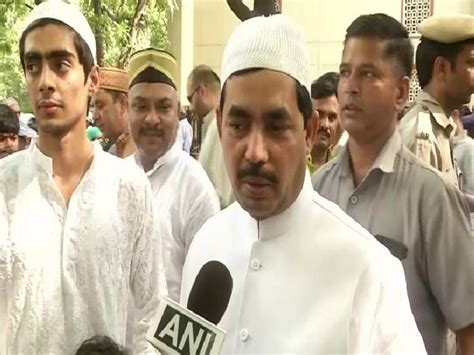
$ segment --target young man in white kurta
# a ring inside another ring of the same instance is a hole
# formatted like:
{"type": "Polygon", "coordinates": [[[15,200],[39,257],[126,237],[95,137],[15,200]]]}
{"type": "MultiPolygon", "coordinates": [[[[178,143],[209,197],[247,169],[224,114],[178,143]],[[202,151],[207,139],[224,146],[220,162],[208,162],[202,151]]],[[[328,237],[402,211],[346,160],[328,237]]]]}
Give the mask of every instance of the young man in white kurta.
{"type": "Polygon", "coordinates": [[[401,264],[367,232],[336,206],[313,191],[306,167],[306,159],[317,122],[308,91],[308,58],[301,30],[285,16],[276,15],[268,18],[254,18],[240,24],[232,34],[224,51],[222,100],[217,119],[221,136],[226,166],[238,201],[209,220],[194,238],[185,265],[181,297],[182,304],[186,304],[197,275],[206,262],[217,260],[227,266],[233,279],[233,287],[228,306],[219,325],[227,334],[222,353],[254,354],[259,353],[344,354],[351,353],[389,354],[404,353],[425,353],[422,341],[409,307],[405,281],[401,264]]]}
{"type": "Polygon", "coordinates": [[[167,53],[153,49],[149,49],[132,54],[129,75],[131,81],[129,93],[130,107],[129,111],[132,135],[138,148],[136,154],[129,159],[146,172],[152,187],[157,222],[163,241],[164,263],[169,295],[172,299],[179,300],[182,270],[187,252],[195,234],[206,221],[220,210],[218,197],[210,181],[201,165],[182,149],[179,137],[177,138],[179,106],[173,73],[176,71],[176,63],[173,57],[167,53]]]}
{"type": "Polygon", "coordinates": [[[160,240],[154,231],[151,191],[143,173],[96,147],[93,163],[72,196],[67,207],[52,179],[53,161],[32,144],[29,149],[2,160],[0,166],[0,287],[0,354],[73,354],[82,342],[95,335],[106,334],[119,343],[125,345],[128,298],[133,297],[136,307],[135,344],[126,344],[139,354],[146,352],[149,347],[145,338],[147,324],[157,306],[158,297],[165,293],[165,280],[161,260],[160,240]]]}
{"type": "Polygon", "coordinates": [[[20,56],[29,95],[39,127],[39,138],[28,149],[0,162],[0,354],[74,354],[82,342],[95,335],[106,335],[139,354],[156,352],[146,339],[150,320],[155,314],[159,297],[167,291],[161,264],[160,241],[154,227],[151,191],[143,173],[103,151],[88,141],[86,134],[87,99],[97,91],[99,78],[95,57],[95,39],[89,24],[76,6],[57,1],[39,4],[30,14],[20,42],[20,56]],[[126,344],[126,335],[133,332],[134,343],[126,344]],[[135,322],[127,323],[132,315],[135,322]]]}

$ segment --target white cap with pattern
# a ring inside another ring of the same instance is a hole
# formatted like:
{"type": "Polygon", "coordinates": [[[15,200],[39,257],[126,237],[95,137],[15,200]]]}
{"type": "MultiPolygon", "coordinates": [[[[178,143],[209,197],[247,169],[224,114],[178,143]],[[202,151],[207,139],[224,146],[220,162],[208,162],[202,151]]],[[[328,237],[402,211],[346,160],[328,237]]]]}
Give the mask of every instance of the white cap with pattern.
{"type": "Polygon", "coordinates": [[[310,92],[309,58],[303,33],[301,29],[287,16],[279,14],[267,17],[256,17],[245,21],[238,25],[232,33],[224,50],[221,77],[223,85],[232,74],[245,69],[258,68],[270,69],[284,73],[294,78],[310,92]]]}
{"type": "Polygon", "coordinates": [[[94,34],[87,20],[78,7],[72,4],[66,3],[60,0],[49,0],[40,4],[33,9],[28,16],[24,25],[23,32],[35,21],[41,19],[53,19],[61,22],[73,29],[85,42],[89,48],[93,57],[95,63],[97,63],[96,56],[96,43],[94,34]]]}

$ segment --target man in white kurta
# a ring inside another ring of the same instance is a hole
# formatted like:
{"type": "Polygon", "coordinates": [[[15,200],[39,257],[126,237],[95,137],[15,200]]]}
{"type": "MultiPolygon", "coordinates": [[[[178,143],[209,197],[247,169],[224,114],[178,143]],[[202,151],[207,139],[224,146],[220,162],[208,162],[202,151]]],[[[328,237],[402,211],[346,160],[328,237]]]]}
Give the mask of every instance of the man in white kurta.
{"type": "MultiPolygon", "coordinates": [[[[202,144],[198,159],[199,162],[205,170],[211,180],[216,191],[219,197],[219,199],[222,209],[228,206],[236,200],[233,195],[232,188],[225,167],[221,143],[219,136],[216,119],[214,117],[209,125],[207,132],[202,144]]],[[[215,115],[214,110],[211,114],[215,115]]]]}
{"type": "Polygon", "coordinates": [[[91,28],[76,6],[59,1],[49,1],[39,4],[30,14],[20,44],[20,56],[25,74],[25,79],[39,129],[39,138],[29,148],[0,162],[0,354],[74,354],[83,341],[96,335],[104,335],[140,354],[157,353],[146,339],[150,321],[155,315],[159,297],[166,293],[159,238],[154,227],[151,192],[144,174],[89,142],[86,135],[86,112],[88,97],[97,91],[99,76],[95,58],[95,40],[91,28]],[[128,332],[133,333],[134,342],[126,344],[128,332]],[[76,49],[81,43],[82,53],[76,49]]]}
{"type": "Polygon", "coordinates": [[[238,201],[209,220],[197,234],[189,251],[184,270],[181,301],[185,306],[198,273],[207,262],[217,260],[228,268],[233,279],[233,287],[228,306],[218,325],[227,333],[222,352],[228,354],[286,353],[303,354],[335,354],[360,353],[381,354],[426,353],[410,309],[403,270],[400,263],[365,230],[335,205],[312,191],[310,177],[305,164],[317,123],[308,90],[309,64],[304,38],[300,29],[282,14],[267,18],[253,18],[239,25],[231,35],[224,52],[222,69],[223,75],[222,103],[217,116],[227,170],[238,201]]]}
{"type": "Polygon", "coordinates": [[[129,77],[131,81],[129,94],[131,131],[138,149],[134,156],[129,159],[146,172],[152,187],[156,218],[163,242],[164,263],[169,296],[175,300],[179,300],[182,270],[187,252],[195,234],[208,219],[220,210],[219,200],[212,184],[202,166],[188,154],[182,150],[181,142],[177,134],[179,106],[176,94],[175,77],[170,73],[175,73],[176,65],[174,59],[167,53],[153,49],[138,52],[131,57],[129,77]],[[153,106],[161,107],[154,112],[153,106]],[[157,132],[156,136],[149,132],[157,132]]]}
{"type": "MultiPolygon", "coordinates": [[[[162,236],[164,263],[169,296],[175,300],[179,300],[182,272],[183,267],[188,250],[195,235],[205,222],[219,211],[219,202],[215,190],[201,165],[188,154],[182,150],[178,140],[168,152],[157,160],[152,169],[146,172],[152,187],[155,211],[161,236],[162,236]]],[[[135,154],[132,158],[137,165],[141,167],[140,158],[135,154]]]]}
{"type": "Polygon", "coordinates": [[[0,168],[0,354],[72,354],[83,341],[95,335],[106,334],[125,346],[128,297],[133,297],[137,308],[138,323],[133,331],[136,343],[127,345],[142,354],[149,347],[145,338],[147,324],[157,306],[157,300],[165,291],[159,240],[154,232],[151,193],[143,173],[96,147],[92,165],[71,198],[67,207],[52,179],[53,160],[40,152],[35,143],[29,149],[2,160],[0,168]]]}

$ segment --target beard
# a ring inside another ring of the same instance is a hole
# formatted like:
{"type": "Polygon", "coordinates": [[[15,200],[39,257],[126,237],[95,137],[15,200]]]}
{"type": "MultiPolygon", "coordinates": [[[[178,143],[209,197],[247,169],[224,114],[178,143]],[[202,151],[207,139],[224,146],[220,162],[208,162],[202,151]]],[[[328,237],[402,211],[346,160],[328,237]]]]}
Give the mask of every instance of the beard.
{"type": "MultiPolygon", "coordinates": [[[[58,118],[50,119],[37,119],[39,130],[39,132],[43,132],[55,137],[59,138],[64,136],[72,130],[81,120],[81,118],[67,119],[58,118]]],[[[85,117],[84,119],[84,129],[85,127],[85,117]]]]}

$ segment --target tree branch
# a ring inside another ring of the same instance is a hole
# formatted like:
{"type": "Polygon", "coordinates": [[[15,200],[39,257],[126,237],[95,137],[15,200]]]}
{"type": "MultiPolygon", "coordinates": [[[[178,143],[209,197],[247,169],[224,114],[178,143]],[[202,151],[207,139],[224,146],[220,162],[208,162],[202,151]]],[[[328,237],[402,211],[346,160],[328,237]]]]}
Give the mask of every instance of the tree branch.
{"type": "Polygon", "coordinates": [[[122,19],[111,11],[105,4],[102,4],[102,11],[108,15],[114,22],[120,22],[122,19]]]}
{"type": "Polygon", "coordinates": [[[252,17],[264,15],[264,16],[268,16],[279,12],[277,0],[254,0],[254,9],[250,10],[243,2],[243,0],[227,0],[227,4],[237,17],[242,21],[244,21],[252,17]]]}
{"type": "Polygon", "coordinates": [[[123,9],[125,5],[125,0],[121,0],[120,4],[119,9],[123,9]]]}
{"type": "MultiPolygon", "coordinates": [[[[99,26],[95,26],[96,49],[97,64],[100,66],[104,65],[103,64],[104,50],[103,43],[103,38],[101,30],[100,31],[99,26]]],[[[97,18],[100,22],[102,14],[102,1],[100,0],[94,0],[94,13],[97,18]]]]}
{"type": "Polygon", "coordinates": [[[119,67],[125,67],[128,62],[130,56],[132,51],[136,46],[137,39],[138,35],[139,23],[144,13],[147,4],[147,0],[138,0],[134,15],[131,20],[130,23],[129,37],[130,41],[129,46],[127,46],[122,54],[119,59],[118,63],[119,67]]]}
{"type": "Polygon", "coordinates": [[[241,21],[244,21],[252,17],[251,10],[244,4],[242,0],[227,0],[227,3],[231,10],[241,21]]]}

